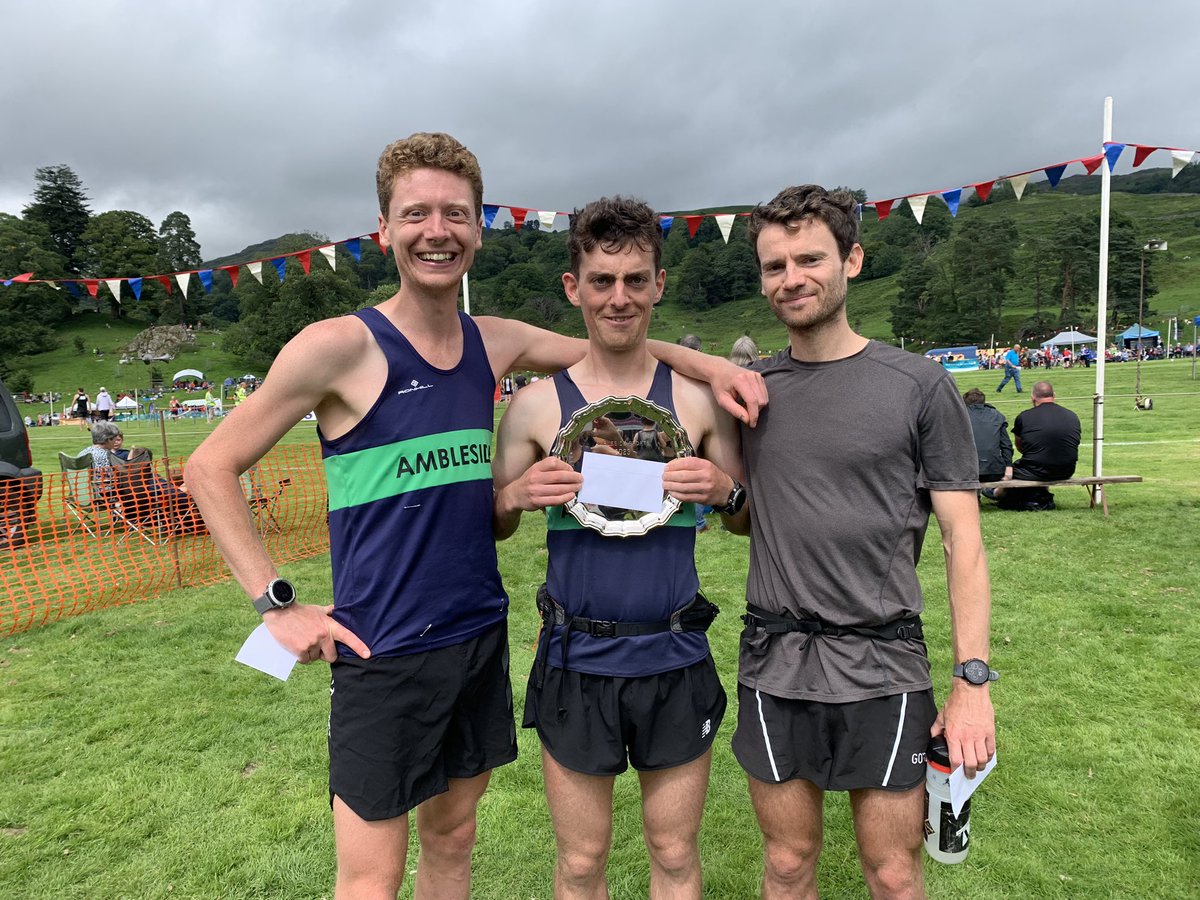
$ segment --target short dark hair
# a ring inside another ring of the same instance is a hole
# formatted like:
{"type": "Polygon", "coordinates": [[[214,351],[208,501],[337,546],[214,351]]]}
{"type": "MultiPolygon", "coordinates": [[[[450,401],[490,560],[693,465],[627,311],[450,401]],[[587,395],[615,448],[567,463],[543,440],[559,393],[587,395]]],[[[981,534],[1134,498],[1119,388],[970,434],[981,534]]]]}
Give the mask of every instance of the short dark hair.
{"type": "Polygon", "coordinates": [[[685,348],[700,351],[702,348],[702,344],[699,338],[693,334],[687,334],[679,339],[677,343],[685,348]]]}
{"type": "Polygon", "coordinates": [[[619,196],[610,198],[602,198],[575,210],[571,217],[567,244],[570,257],[570,271],[578,277],[582,256],[598,247],[610,253],[635,246],[652,254],[655,273],[661,269],[663,241],[660,218],[644,201],[619,196]]]}
{"type": "Polygon", "coordinates": [[[751,214],[748,227],[748,236],[758,262],[757,242],[762,229],[769,224],[779,224],[790,230],[797,229],[802,222],[814,220],[824,223],[833,234],[843,263],[859,239],[859,227],[857,213],[858,203],[849,193],[842,191],[829,191],[818,185],[808,184],[784,188],[769,203],[757,205],[751,214]]]}
{"type": "Polygon", "coordinates": [[[964,402],[968,405],[973,405],[985,403],[985,396],[979,388],[970,388],[963,396],[964,402]]]}

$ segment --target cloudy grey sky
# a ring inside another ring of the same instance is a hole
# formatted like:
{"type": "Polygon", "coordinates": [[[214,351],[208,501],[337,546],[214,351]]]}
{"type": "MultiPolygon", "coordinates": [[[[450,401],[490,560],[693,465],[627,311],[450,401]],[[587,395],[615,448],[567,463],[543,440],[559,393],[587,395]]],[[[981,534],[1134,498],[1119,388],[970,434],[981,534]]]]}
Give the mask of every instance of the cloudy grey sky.
{"type": "MultiPolygon", "coordinates": [[[[5,4],[0,72],[0,211],[18,214],[30,198],[35,167],[66,162],[82,178],[94,212],[133,208],[158,223],[173,209],[188,213],[208,259],[292,230],[316,230],[336,241],[376,229],[373,171],[379,151],[391,140],[419,130],[448,130],[474,150],[483,165],[486,202],[565,211],[605,193],[637,194],[662,211],[754,203],[788,184],[809,181],[865,188],[872,200],[956,187],[1099,152],[1104,96],[1115,97],[1115,140],[1200,149],[1195,60],[1200,8],[1195,2],[904,2],[802,0],[572,3],[565,0],[434,3],[287,2],[61,2],[5,4]]],[[[1146,165],[1171,165],[1163,152],[1146,165]]]]}

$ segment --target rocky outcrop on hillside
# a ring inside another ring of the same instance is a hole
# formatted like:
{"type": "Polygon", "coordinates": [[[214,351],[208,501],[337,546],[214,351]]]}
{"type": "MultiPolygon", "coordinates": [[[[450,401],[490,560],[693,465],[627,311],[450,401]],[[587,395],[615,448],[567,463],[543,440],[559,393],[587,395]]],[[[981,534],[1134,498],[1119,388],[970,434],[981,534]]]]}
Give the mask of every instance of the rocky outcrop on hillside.
{"type": "Polygon", "coordinates": [[[167,325],[165,326],[152,326],[141,332],[124,348],[124,359],[145,361],[158,360],[164,361],[173,359],[183,346],[195,343],[195,333],[185,325],[167,325]]]}

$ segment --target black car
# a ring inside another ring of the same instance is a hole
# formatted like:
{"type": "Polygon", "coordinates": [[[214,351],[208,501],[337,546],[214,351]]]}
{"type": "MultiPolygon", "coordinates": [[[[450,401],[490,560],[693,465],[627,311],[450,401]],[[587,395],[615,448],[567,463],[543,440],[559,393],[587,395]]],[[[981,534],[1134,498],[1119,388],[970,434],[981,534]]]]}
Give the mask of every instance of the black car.
{"type": "Polygon", "coordinates": [[[32,460],[27,431],[11,394],[0,380],[0,550],[15,549],[25,544],[28,534],[36,524],[36,508],[42,492],[41,472],[31,467],[32,460]]]}

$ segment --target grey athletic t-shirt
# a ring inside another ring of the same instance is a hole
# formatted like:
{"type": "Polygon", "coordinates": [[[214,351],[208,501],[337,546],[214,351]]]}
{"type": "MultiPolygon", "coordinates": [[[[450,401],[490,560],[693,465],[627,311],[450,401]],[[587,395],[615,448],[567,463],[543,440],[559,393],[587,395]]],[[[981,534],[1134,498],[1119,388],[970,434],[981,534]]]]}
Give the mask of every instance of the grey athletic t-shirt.
{"type": "MultiPolygon", "coordinates": [[[[923,357],[872,341],[856,355],[828,363],[801,363],[786,349],[753,367],[764,375],[770,399],[755,428],[741,428],[744,458],[751,500],[752,543],[747,588],[747,602],[769,611],[841,625],[876,625],[921,612],[924,603],[915,570],[931,511],[929,491],[978,489],[977,457],[967,412],[951,375],[923,357]]],[[[860,636],[812,637],[797,632],[767,637],[760,631],[742,642],[738,680],[744,685],[781,697],[829,702],[849,702],[930,688],[931,684],[924,644],[916,640],[879,640],[860,636]]]]}

